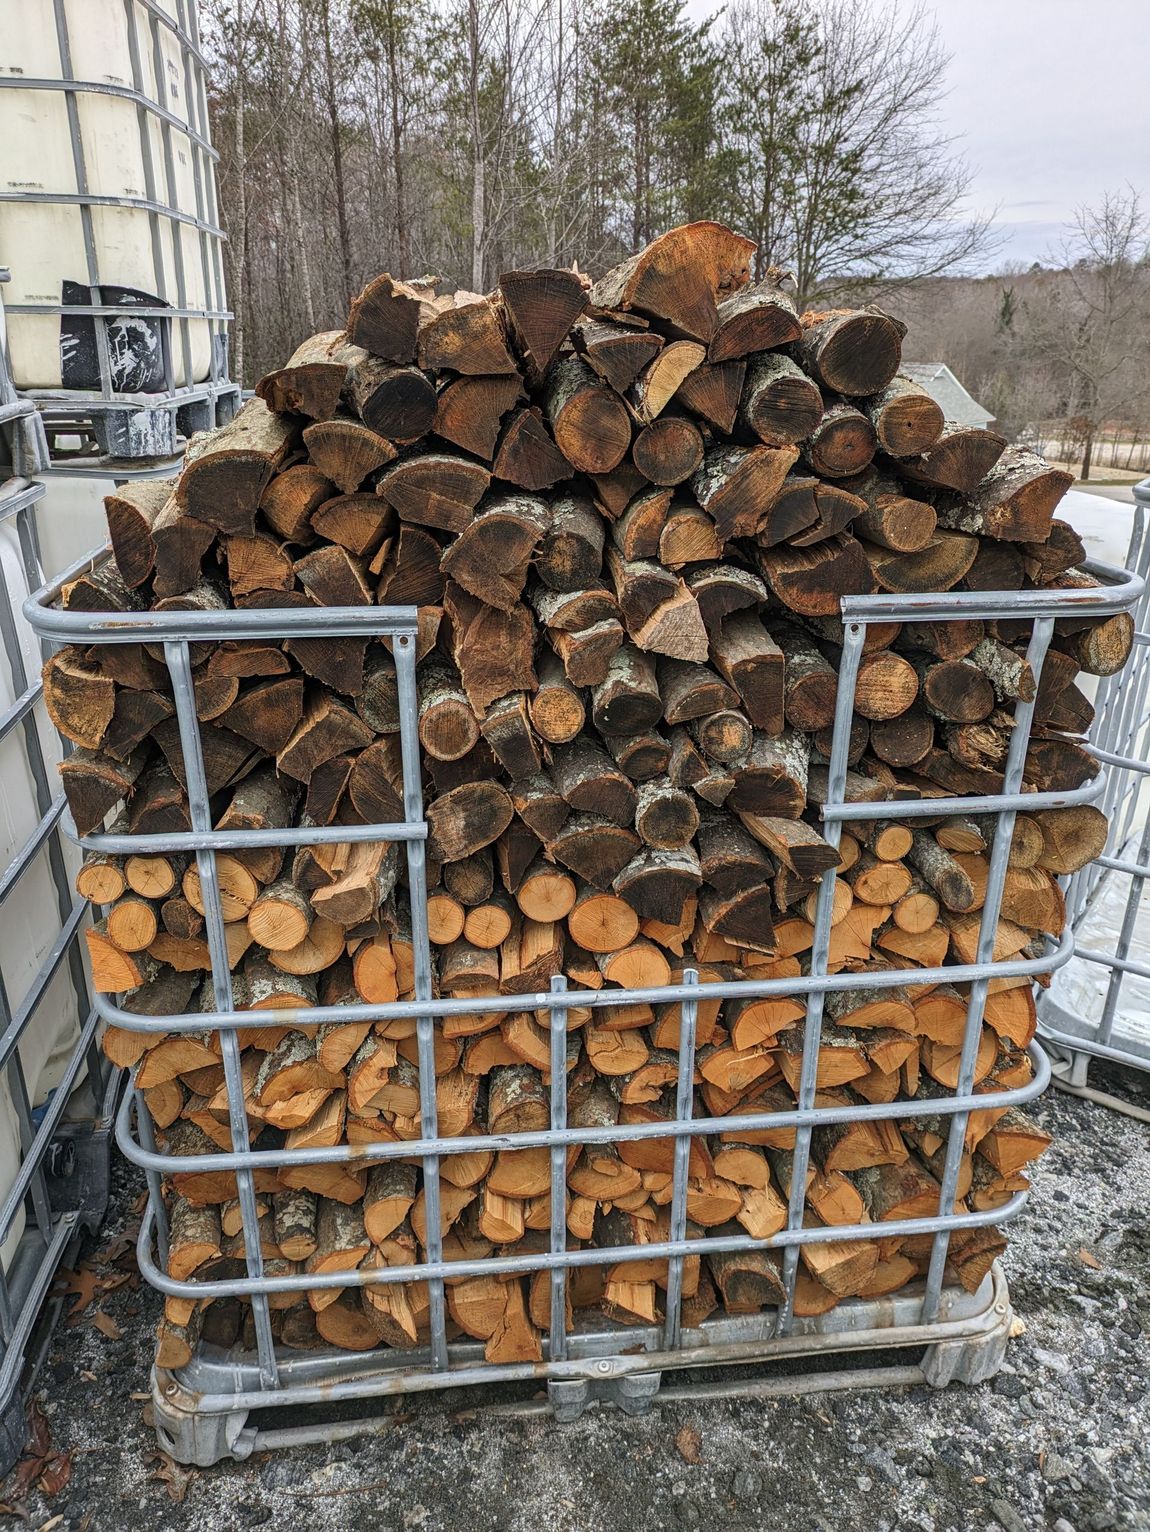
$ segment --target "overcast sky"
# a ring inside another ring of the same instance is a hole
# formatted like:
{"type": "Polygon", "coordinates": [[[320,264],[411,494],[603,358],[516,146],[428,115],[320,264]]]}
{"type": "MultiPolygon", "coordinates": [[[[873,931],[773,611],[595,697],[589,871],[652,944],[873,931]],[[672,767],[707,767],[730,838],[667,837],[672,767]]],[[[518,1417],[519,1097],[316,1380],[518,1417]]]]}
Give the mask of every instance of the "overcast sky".
{"type": "MultiPolygon", "coordinates": [[[[942,43],[951,57],[941,115],[945,131],[956,138],[974,170],[971,210],[994,215],[1004,242],[991,264],[1040,261],[1061,238],[1076,207],[1097,202],[1102,191],[1133,184],[1150,204],[1150,0],[922,0],[936,16],[942,43]]],[[[719,8],[718,0],[687,0],[690,13],[700,19],[719,8]]],[[[874,0],[875,5],[906,9],[914,0],[874,0]]]]}
{"type": "Polygon", "coordinates": [[[952,60],[948,72],[949,93],[942,110],[949,131],[962,137],[964,150],[975,171],[971,200],[978,211],[994,213],[1007,240],[998,259],[1041,260],[1077,206],[1096,202],[1103,190],[1131,184],[1150,200],[1150,0],[928,0],[952,60]]]}

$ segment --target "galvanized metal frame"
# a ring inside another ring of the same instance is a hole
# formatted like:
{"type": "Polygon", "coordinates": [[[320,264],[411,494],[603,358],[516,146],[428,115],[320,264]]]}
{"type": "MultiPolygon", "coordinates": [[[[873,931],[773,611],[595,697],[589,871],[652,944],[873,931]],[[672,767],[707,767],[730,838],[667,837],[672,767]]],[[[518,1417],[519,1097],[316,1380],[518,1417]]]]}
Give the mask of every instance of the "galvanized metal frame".
{"type": "MultiPolygon", "coordinates": [[[[890,817],[910,819],[976,812],[997,815],[975,964],[829,975],[827,956],[836,872],[824,875],[817,900],[810,974],[800,979],[746,980],[705,986],[707,999],[805,995],[807,1008],[800,1086],[794,1110],[738,1117],[744,1129],[791,1126],[797,1129],[787,1230],[765,1241],[743,1235],[685,1238],[689,1138],[729,1129],[731,1119],[691,1117],[699,977],[689,969],[680,983],[652,988],[569,992],[561,979],[548,992],[500,997],[500,1010],[550,1012],[551,1128],[532,1133],[443,1139],[437,1132],[433,1035],[436,1016],[490,1011],[490,997],[434,999],[426,916],[425,841],[418,751],[414,607],[93,614],[60,611],[55,604],[62,583],[93,563],[90,557],[28,602],[28,619],[43,636],[61,642],[162,644],[173,690],[187,775],[192,830],[179,835],[85,836],[80,845],[112,852],[147,850],[195,854],[204,895],[216,1010],[172,1017],[140,1017],[97,995],[96,1010],[110,1023],[150,1034],[219,1029],[229,1099],[232,1152],[175,1157],[158,1152],[142,1092],[124,1098],[116,1134],[125,1156],[145,1170],[150,1194],[137,1248],[142,1274],[165,1295],[195,1298],[243,1296],[252,1300],[257,1348],[254,1359],[201,1357],[179,1378],[157,1373],[156,1401],[169,1451],[198,1462],[236,1451],[248,1409],[543,1377],[559,1413],[577,1411],[592,1385],[618,1385],[614,1396],[630,1408],[653,1395],[662,1369],[779,1357],[801,1335],[808,1349],[851,1349],[855,1332],[880,1333],[885,1346],[937,1343],[943,1348],[987,1334],[987,1310],[943,1288],[951,1232],[1005,1222],[1025,1204],[1024,1192],[991,1212],[953,1212],[965,1129],[970,1110],[1028,1102],[1044,1089],[1050,1070],[1041,1049],[1031,1046],[1035,1075],[1025,1088],[976,1095],[972,1088],[988,980],[1049,971],[1070,958],[1069,936],[1042,956],[991,962],[1015,812],[1091,801],[1104,791],[1102,776],[1071,792],[1021,792],[1034,704],[1018,704],[1001,795],[867,804],[845,801],[848,747],[858,670],[869,625],[894,620],[1032,619],[1028,659],[1037,679],[1058,617],[1129,609],[1146,589],[1143,578],[1103,565],[1088,566],[1104,583],[1098,590],[850,597],[841,602],[845,629],[824,817],[826,838],[837,846],[844,822],[890,817]],[[388,637],[396,660],[404,795],[402,823],[226,833],[212,830],[188,654],[191,642],[281,637],[290,635],[388,637]],[[361,841],[402,843],[410,887],[415,1001],[235,1012],[214,855],[228,849],[361,841]],[[875,1305],[856,1301],[836,1309],[827,1323],[796,1320],[792,1306],[802,1244],[873,1237],[874,1224],[803,1228],[803,1197],[813,1129],[820,1124],[940,1115],[951,1122],[937,1214],[882,1226],[885,1233],[934,1235],[928,1276],[916,1291],[875,1305]],[[253,1026],[402,1018],[416,1018],[422,1134],[417,1141],[274,1151],[251,1150],[240,1075],[240,1031],[253,1026]],[[269,1166],[352,1162],[358,1166],[419,1155],[423,1163],[428,1235],[425,1260],[414,1266],[268,1278],[260,1260],[253,1172],[269,1166]],[[957,1088],[950,1097],[831,1108],[814,1106],[825,994],[845,988],[881,989],[934,981],[971,983],[957,1088]],[[567,1127],[565,1088],[566,1014],[573,992],[589,1008],[676,1000],[682,1007],[675,1122],[587,1129],[567,1127]],[[552,1215],[548,1252],[445,1263],[439,1233],[439,1161],[454,1153],[529,1147],[551,1149],[552,1215]],[[651,1245],[568,1250],[562,1209],[567,1147],[656,1137],[676,1139],[668,1240],[651,1245]],[[325,1353],[303,1359],[276,1352],[267,1303],[269,1293],[425,1280],[429,1284],[431,1341],[425,1352],[325,1353]],[[475,1348],[449,1346],[443,1324],[445,1276],[550,1271],[551,1311],[543,1364],[492,1365],[475,1362],[475,1348]],[[166,1227],[161,1178],[165,1172],[234,1169],[248,1254],[244,1278],[178,1281],[165,1272],[166,1227]],[[718,1321],[688,1335],[681,1327],[682,1261],[691,1254],[740,1249],[781,1249],[786,1300],[774,1317],[718,1321]],[[564,1332],[566,1272],[641,1256],[670,1259],[665,1323],[655,1331],[564,1332]],[[654,1347],[633,1355],[637,1334],[654,1347]],[[946,1329],[957,1313],[968,1328],[946,1329]]],[[[936,1378],[979,1369],[970,1363],[934,1370],[936,1378]]],[[[1005,1312],[991,1282],[994,1313],[1005,1312]]]]}
{"type": "MultiPolygon", "coordinates": [[[[97,1046],[98,1015],[92,1005],[80,948],[86,908],[72,892],[61,835],[64,795],[55,793],[41,741],[37,711],[43,695],[40,677],[28,675],[7,582],[0,564],[0,636],[17,698],[0,717],[0,742],[20,730],[40,818],[9,865],[0,872],[0,920],[8,900],[18,892],[31,865],[46,855],[60,928],[24,995],[14,1004],[0,973],[0,1057],[17,1120],[22,1152],[21,1168],[0,1202],[0,1244],[6,1240],[22,1206],[31,1214],[7,1273],[0,1269],[0,1472],[6,1472],[24,1442],[22,1375],[42,1306],[63,1255],[82,1229],[98,1227],[106,1197],[106,1180],[86,1153],[98,1137],[106,1160],[115,1103],[115,1078],[97,1046]],[[36,1120],[19,1050],[20,1043],[38,1019],[47,1024],[41,1008],[56,974],[66,964],[82,1025],[60,1081],[36,1120]],[[97,1119],[90,1144],[72,1143],[85,1162],[72,1174],[60,1154],[66,1110],[85,1070],[97,1119]]],[[[34,510],[45,493],[43,484],[19,479],[0,481],[0,521],[15,524],[28,589],[35,589],[44,579],[34,510]]]]}
{"type": "MultiPolygon", "coordinates": [[[[176,301],[171,307],[131,307],[133,316],[170,320],[182,354],[186,383],[177,386],[170,350],[165,350],[166,388],[158,394],[129,394],[115,390],[105,325],[93,323],[100,379],[99,390],[24,389],[50,427],[62,428],[86,418],[106,455],[160,455],[130,451],[131,434],[115,426],[146,410],[154,432],[165,422],[163,453],[175,452],[177,428],[186,435],[226,422],[238,407],[239,391],[226,370],[227,321],[235,316],[226,307],[222,247],[214,168],[219,156],[210,141],[204,56],[200,50],[194,0],[176,0],[177,18],[170,17],[151,0],[123,0],[132,72],[132,87],[77,79],[73,73],[65,0],[52,1],[63,78],[0,77],[0,88],[65,93],[76,193],[0,191],[0,201],[77,206],[80,213],[89,288],[97,290],[104,284],[91,213],[94,206],[131,208],[149,215],[154,292],[166,290],[160,229],[165,221],[174,227],[171,245],[176,301]],[[90,93],[135,102],[146,196],[99,195],[90,190],[77,99],[90,93]],[[163,30],[178,40],[189,121],[184,123],[169,107],[160,45],[163,30]],[[180,224],[195,228],[207,306],[190,307],[180,224]],[[191,321],[209,324],[209,377],[203,383],[191,383],[191,321]],[[178,205],[175,164],[177,142],[192,168],[196,211],[190,214],[178,205]],[[146,94],[136,8],[145,13],[158,102],[146,94]],[[154,164],[148,119],[159,122],[163,165],[154,164]]],[[[122,305],[9,304],[9,313],[87,317],[97,321],[127,312],[122,305]]]]}
{"type": "MultiPolygon", "coordinates": [[[[1080,1003],[1069,1004],[1055,983],[1039,1002],[1040,1034],[1064,1060],[1058,1078],[1074,1088],[1085,1087],[1092,1058],[1150,1071],[1150,1034],[1141,1035],[1123,1023],[1122,998],[1127,974],[1150,981],[1150,960],[1130,954],[1140,933],[1138,923],[1150,870],[1150,590],[1146,590],[1131,609],[1136,625],[1134,654],[1125,670],[1100,682],[1095,702],[1096,715],[1090,750],[1107,768],[1106,788],[1099,805],[1111,820],[1106,852],[1070,879],[1067,891],[1067,919],[1076,936],[1073,957],[1110,973],[1098,1014],[1084,1014],[1080,1003]],[[1102,895],[1116,878],[1130,879],[1118,932],[1111,951],[1081,938],[1102,895]]],[[[1135,508],[1126,567],[1144,581],[1150,578],[1150,478],[1134,486],[1135,508]]],[[[1142,951],[1146,952],[1144,923],[1142,951]]]]}

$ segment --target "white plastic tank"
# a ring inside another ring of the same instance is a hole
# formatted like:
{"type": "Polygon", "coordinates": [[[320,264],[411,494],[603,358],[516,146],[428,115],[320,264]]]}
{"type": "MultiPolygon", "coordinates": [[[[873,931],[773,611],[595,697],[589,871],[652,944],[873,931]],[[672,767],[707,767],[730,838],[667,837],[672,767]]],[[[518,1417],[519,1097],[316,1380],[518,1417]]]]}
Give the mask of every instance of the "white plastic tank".
{"type": "Polygon", "coordinates": [[[13,380],[19,390],[100,390],[100,359],[95,326],[105,329],[113,393],[140,395],[206,381],[212,374],[213,345],[222,348],[222,324],[206,317],[164,318],[133,314],[133,308],[172,308],[207,313],[225,308],[213,160],[207,146],[206,86],[196,44],[194,0],[0,0],[0,263],[12,269],[6,295],[13,380]],[[20,313],[18,305],[102,305],[120,310],[106,318],[20,313]],[[65,79],[77,82],[72,92],[59,87],[65,79]]]}
{"type": "MultiPolygon", "coordinates": [[[[46,844],[30,863],[0,910],[0,970],[10,1011],[18,1010],[63,927],[46,844]]],[[[31,1106],[40,1106],[59,1082],[72,1053],[82,1020],[65,957],[30,1022],[18,1047],[31,1106]]],[[[24,727],[18,724],[0,743],[0,866],[7,867],[25,845],[40,820],[40,810],[24,727]]],[[[39,645],[22,618],[21,606],[29,590],[14,519],[0,519],[0,568],[18,639],[26,684],[38,674],[41,661],[39,645]]],[[[18,1121],[6,1072],[0,1072],[0,1197],[13,1182],[22,1158],[18,1121]]],[[[51,792],[59,791],[56,767],[61,755],[58,738],[38,707],[35,720],[51,792]]],[[[13,653],[0,653],[0,714],[9,709],[23,689],[13,653]]],[[[7,1267],[23,1232],[24,1218],[21,1210],[0,1250],[0,1259],[7,1267]]],[[[70,879],[78,866],[78,851],[64,840],[63,853],[70,879]]]]}

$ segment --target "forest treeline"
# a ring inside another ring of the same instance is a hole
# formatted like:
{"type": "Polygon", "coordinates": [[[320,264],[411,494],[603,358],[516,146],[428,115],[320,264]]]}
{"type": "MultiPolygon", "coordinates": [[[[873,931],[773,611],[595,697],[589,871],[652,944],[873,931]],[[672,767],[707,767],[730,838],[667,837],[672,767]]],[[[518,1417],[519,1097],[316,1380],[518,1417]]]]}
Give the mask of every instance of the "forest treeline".
{"type": "Polygon", "coordinates": [[[1040,419],[1074,421],[1078,444],[1137,393],[1131,341],[1148,329],[1145,230],[1136,195],[1123,193],[1085,217],[1065,272],[960,282],[955,279],[994,264],[990,226],[966,213],[971,170],[936,121],[948,63],[928,10],[864,0],[735,0],[702,22],[677,0],[427,0],[200,0],[227,251],[233,371],[247,386],[286,357],[305,334],[342,325],[350,298],[377,272],[438,276],[446,289],[488,290],[505,270],[582,261],[597,276],[671,225],[701,218],[720,219],[756,241],[760,278],[771,265],[792,273],[799,301],[892,300],[912,323],[908,356],[946,359],[1014,435],[1040,419]]]}
{"type": "Polygon", "coordinates": [[[800,296],[950,270],[979,247],[985,230],[961,216],[969,172],[931,119],[944,79],[945,58],[927,14],[912,7],[893,25],[888,7],[861,0],[736,0],[712,21],[692,22],[680,0],[635,0],[626,7],[584,0],[202,0],[201,23],[211,64],[213,121],[229,250],[230,299],[240,319],[235,342],[246,382],[280,359],[307,330],[341,322],[350,297],[381,268],[411,276],[434,272],[447,284],[484,292],[507,268],[585,262],[597,275],[675,223],[715,217],[752,237],[767,263],[793,271],[800,296]]]}

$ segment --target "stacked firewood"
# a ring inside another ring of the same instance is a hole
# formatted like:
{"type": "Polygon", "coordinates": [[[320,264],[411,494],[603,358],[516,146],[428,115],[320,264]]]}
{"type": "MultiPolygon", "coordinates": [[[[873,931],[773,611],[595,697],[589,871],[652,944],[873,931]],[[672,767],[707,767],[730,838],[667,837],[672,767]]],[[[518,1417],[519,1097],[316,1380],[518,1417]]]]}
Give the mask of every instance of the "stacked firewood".
{"type": "MultiPolygon", "coordinates": [[[[353,303],[346,331],[311,338],[225,428],[192,441],[177,481],[127,484],[106,500],[113,558],[64,590],[66,608],[102,612],[284,609],[278,637],[190,648],[214,823],[230,831],[402,820],[398,691],[389,641],[292,635],[292,608],[411,604],[419,608],[419,734],[429,835],[428,915],[438,996],[490,999],[490,1010],[447,1013],[436,1026],[438,1134],[451,1137],[541,1130],[549,1126],[549,1013],[506,1010],[505,999],[569,980],[568,1119],[574,1128],[673,1120],[679,1005],[587,1007],[577,991],[667,985],[693,966],[702,982],[797,978],[809,969],[819,879],[837,866],[830,971],[921,968],[974,960],[994,819],[946,817],[946,797],[999,791],[1016,701],[1036,702],[1025,788],[1075,789],[1096,770],[1079,739],[1092,714],[1076,675],[1117,670],[1133,641],[1129,619],[1061,620],[1038,685],[1025,658],[1028,622],[889,623],[869,627],[851,737],[847,800],[936,797],[937,819],[855,821],[834,850],[821,833],[846,593],[1089,587],[1079,537],[1052,513],[1070,478],[992,432],[958,427],[899,368],[903,325],[875,309],[798,312],[781,275],[748,287],[749,243],[716,224],[674,229],[592,286],[576,271],[511,272],[486,297],[380,276],[353,303]]],[[[372,841],[220,854],[217,861],[237,1009],[409,1000],[415,973],[404,852],[372,841]]],[[[696,1114],[731,1118],[729,1131],[690,1143],[688,1229],[769,1237],[786,1226],[795,1130],[739,1131],[739,1116],[794,1107],[805,1031],[801,997],[699,1004],[696,1114]]],[[[78,829],[189,830],[186,769],[161,645],[66,647],[44,670],[51,717],[78,747],[60,768],[78,829]]],[[[414,1020],[241,1030],[247,1117],[259,1148],[403,1142],[421,1134],[414,1020]]],[[[938,1213],[949,1117],[891,1119],[815,1129],[806,1201],[811,1225],[876,1224],[875,1237],[803,1244],[799,1310],[892,1292],[923,1271],[930,1239],[881,1237],[883,1221],[938,1213]]],[[[418,1159],[257,1170],[262,1258],[270,1276],[413,1264],[427,1253],[426,1193],[418,1159]]],[[[96,985],[142,1016],[214,1009],[200,880],[194,859],[89,855],[77,886],[105,911],[87,935],[96,985]]],[[[967,986],[934,983],[827,995],[817,1097],[826,1106],[942,1097],[957,1085],[967,986]]],[[[548,1249],[550,1153],[529,1148],[444,1157],[440,1201],[447,1259],[548,1249]]],[[[673,1138],[575,1148],[568,1158],[566,1224],[572,1246],[640,1246],[669,1236],[673,1138]]],[[[197,1155],[231,1147],[219,1034],[171,1035],[107,1028],[106,1052],[135,1073],[168,1154],[197,1155]]],[[[1058,879],[1100,851],[1107,824],[1090,806],[1017,817],[995,957],[1039,956],[1064,923],[1058,879]]],[[[275,1333],[288,1345],[414,1346],[428,1334],[427,1285],[413,1281],[273,1296],[275,1333]]],[[[241,1272],[245,1246],[233,1173],[198,1170],[170,1176],[171,1274],[207,1278],[241,1272]]],[[[481,1338],[491,1361],[537,1359],[551,1301],[545,1273],[530,1279],[466,1278],[446,1286],[452,1332],[481,1338]]],[[[962,1208],[992,1209],[1012,1197],[1047,1138],[1020,1112],[972,1114],[957,1191],[962,1208]]],[[[778,1252],[755,1250],[685,1262],[685,1323],[779,1302],[778,1252]]],[[[980,1091],[1025,1084],[1035,1011],[1028,979],[993,981],[974,1072],[980,1091]]],[[[570,1271],[568,1307],[638,1324],[659,1316],[668,1262],[633,1259],[570,1271]]],[[[168,1301],[158,1354],[166,1366],[249,1322],[237,1304],[168,1301]]],[[[950,1276],[974,1289],[1005,1241],[983,1228],[951,1238],[950,1276]]]]}

